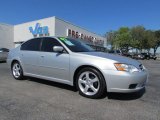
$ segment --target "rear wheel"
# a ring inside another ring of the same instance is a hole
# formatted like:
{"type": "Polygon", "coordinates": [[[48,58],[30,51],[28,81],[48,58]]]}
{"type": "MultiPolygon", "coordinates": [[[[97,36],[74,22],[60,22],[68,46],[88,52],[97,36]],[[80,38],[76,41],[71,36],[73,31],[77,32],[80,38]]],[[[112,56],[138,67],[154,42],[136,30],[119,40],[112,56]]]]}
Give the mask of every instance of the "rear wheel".
{"type": "Polygon", "coordinates": [[[77,76],[76,83],[77,83],[77,87],[79,91],[79,93],[83,96],[90,98],[97,98],[101,97],[106,90],[106,84],[104,79],[101,73],[97,70],[93,68],[85,68],[81,70],[80,70],[77,76]]]}
{"type": "Polygon", "coordinates": [[[23,72],[23,70],[19,62],[17,61],[13,63],[11,68],[13,77],[18,80],[20,80],[24,79],[23,72]]]}

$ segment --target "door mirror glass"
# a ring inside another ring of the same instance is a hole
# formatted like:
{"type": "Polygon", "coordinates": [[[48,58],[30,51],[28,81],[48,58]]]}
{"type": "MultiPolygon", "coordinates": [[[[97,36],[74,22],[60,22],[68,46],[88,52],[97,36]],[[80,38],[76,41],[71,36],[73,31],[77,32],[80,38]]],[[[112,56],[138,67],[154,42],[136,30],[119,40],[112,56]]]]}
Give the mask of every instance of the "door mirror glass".
{"type": "Polygon", "coordinates": [[[59,53],[63,52],[64,48],[61,46],[54,46],[53,49],[54,52],[61,52],[59,53]]]}

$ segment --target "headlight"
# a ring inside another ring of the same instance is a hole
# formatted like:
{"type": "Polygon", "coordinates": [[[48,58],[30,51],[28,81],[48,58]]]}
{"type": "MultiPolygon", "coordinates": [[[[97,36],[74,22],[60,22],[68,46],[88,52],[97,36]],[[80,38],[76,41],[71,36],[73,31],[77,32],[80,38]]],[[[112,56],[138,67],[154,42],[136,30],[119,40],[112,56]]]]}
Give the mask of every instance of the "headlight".
{"type": "Polygon", "coordinates": [[[123,71],[132,72],[130,73],[135,72],[139,72],[139,71],[135,66],[126,64],[116,63],[114,64],[117,70],[119,71],[123,71]]]}
{"type": "Polygon", "coordinates": [[[143,65],[142,64],[142,69],[145,70],[147,70],[145,66],[143,65]]]}

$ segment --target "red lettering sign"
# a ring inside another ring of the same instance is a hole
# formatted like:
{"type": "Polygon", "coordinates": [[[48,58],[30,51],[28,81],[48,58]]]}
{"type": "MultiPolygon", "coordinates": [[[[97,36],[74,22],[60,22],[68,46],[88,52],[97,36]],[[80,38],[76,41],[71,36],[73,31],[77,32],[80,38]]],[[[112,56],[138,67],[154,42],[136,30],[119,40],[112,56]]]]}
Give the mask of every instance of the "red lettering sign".
{"type": "Polygon", "coordinates": [[[68,28],[67,35],[67,36],[78,39],[81,38],[79,39],[85,40],[90,43],[96,45],[103,45],[104,43],[104,41],[102,40],[98,40],[100,39],[95,38],[92,36],[88,36],[82,33],[80,33],[76,31],[69,29],[68,28]]]}

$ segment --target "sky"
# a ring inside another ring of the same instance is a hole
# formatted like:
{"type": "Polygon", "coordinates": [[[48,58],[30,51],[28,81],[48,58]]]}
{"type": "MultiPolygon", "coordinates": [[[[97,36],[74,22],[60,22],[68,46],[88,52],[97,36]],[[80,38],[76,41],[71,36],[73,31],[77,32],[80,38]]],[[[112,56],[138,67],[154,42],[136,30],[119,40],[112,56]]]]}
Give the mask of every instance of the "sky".
{"type": "Polygon", "coordinates": [[[0,23],[5,23],[13,25],[20,24],[22,23],[40,19],[49,17],[54,16],[70,22],[74,24],[85,28],[90,31],[103,35],[111,30],[116,30],[121,27],[132,27],[138,25],[143,25],[146,29],[159,30],[160,28],[160,0],[0,0],[0,23]]]}

